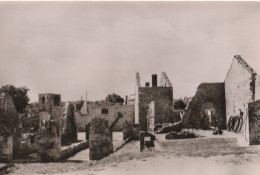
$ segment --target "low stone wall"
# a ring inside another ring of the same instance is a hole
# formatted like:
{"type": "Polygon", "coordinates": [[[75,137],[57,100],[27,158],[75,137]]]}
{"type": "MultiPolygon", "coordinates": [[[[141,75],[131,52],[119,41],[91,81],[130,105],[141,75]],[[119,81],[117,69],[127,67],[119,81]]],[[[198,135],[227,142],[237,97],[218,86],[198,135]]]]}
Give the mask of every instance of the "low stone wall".
{"type": "Polygon", "coordinates": [[[61,159],[65,159],[75,154],[80,151],[85,149],[88,148],[88,141],[86,140],[76,143],[74,143],[68,146],[65,146],[61,147],[60,158],[61,159]]]}

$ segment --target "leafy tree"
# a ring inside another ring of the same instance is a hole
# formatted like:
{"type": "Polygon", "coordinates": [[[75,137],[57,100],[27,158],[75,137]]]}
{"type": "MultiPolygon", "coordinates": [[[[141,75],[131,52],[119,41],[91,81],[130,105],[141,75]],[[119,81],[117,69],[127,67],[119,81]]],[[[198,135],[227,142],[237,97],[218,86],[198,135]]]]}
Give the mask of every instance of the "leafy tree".
{"type": "Polygon", "coordinates": [[[28,106],[29,98],[27,94],[27,93],[29,90],[28,88],[24,87],[22,87],[18,88],[12,85],[5,85],[0,88],[0,93],[5,92],[12,96],[13,98],[14,103],[17,111],[18,112],[22,113],[23,112],[25,107],[26,107],[27,104],[28,106]]]}
{"type": "Polygon", "coordinates": [[[113,94],[109,94],[106,98],[106,102],[113,104],[117,103],[122,104],[123,104],[124,100],[122,97],[114,93],[113,94]]]}
{"type": "Polygon", "coordinates": [[[181,109],[181,110],[185,109],[186,105],[183,101],[184,100],[177,100],[174,104],[174,109],[181,109]]]}

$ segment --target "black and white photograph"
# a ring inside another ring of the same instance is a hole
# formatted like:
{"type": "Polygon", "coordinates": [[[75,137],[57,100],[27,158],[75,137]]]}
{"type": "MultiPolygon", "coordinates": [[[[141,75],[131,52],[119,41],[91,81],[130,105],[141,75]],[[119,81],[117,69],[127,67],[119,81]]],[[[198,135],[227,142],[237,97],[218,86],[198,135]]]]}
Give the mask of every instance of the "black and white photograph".
{"type": "Polygon", "coordinates": [[[260,75],[260,1],[98,1],[0,1],[0,174],[23,175],[53,174],[58,175],[194,175],[260,175],[260,75]]]}

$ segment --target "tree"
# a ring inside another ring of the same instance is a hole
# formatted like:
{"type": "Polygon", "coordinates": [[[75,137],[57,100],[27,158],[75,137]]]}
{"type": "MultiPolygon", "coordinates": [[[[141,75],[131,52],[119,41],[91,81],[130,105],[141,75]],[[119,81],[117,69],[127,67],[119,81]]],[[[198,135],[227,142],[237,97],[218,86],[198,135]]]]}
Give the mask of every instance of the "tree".
{"type": "Polygon", "coordinates": [[[113,93],[114,94],[109,94],[106,98],[106,102],[113,104],[118,103],[123,104],[124,100],[123,98],[118,95],[113,93]]]}
{"type": "Polygon", "coordinates": [[[184,100],[177,100],[174,104],[174,109],[179,109],[184,110],[186,106],[186,104],[182,101],[184,100]]]}
{"type": "Polygon", "coordinates": [[[24,87],[16,88],[15,86],[11,85],[5,85],[0,88],[0,93],[4,93],[3,92],[7,93],[11,96],[12,96],[17,112],[18,112],[22,113],[24,110],[29,101],[29,97],[28,97],[27,93],[29,90],[28,88],[24,87]]]}

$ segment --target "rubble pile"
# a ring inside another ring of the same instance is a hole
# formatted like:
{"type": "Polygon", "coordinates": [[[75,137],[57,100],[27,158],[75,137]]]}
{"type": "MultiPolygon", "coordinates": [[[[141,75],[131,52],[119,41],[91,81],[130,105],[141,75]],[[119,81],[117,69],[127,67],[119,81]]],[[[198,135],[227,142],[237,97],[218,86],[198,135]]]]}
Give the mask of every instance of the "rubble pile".
{"type": "Polygon", "coordinates": [[[180,121],[175,123],[171,123],[159,124],[155,125],[154,129],[155,133],[168,133],[172,131],[179,132],[181,132],[182,126],[183,128],[183,123],[180,121]]]}
{"type": "Polygon", "coordinates": [[[173,131],[169,132],[169,133],[165,135],[165,139],[186,139],[193,138],[197,138],[198,136],[193,133],[194,132],[184,131],[180,132],[173,131]]]}

